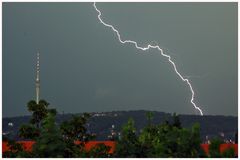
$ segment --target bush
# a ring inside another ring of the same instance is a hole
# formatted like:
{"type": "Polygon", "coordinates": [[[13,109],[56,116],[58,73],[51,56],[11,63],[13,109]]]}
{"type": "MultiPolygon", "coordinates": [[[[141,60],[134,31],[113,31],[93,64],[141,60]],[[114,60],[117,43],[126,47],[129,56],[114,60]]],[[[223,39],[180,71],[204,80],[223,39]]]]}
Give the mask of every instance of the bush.
{"type": "Polygon", "coordinates": [[[182,128],[179,117],[175,113],[173,117],[173,122],[172,124],[167,121],[165,123],[157,125],[151,124],[152,114],[148,114],[148,124],[139,135],[136,134],[136,130],[134,126],[134,122],[131,118],[128,122],[122,129],[122,135],[121,139],[117,143],[117,147],[115,156],[118,157],[180,157],[199,157],[201,152],[200,143],[200,126],[197,124],[193,125],[191,129],[182,128]]]}

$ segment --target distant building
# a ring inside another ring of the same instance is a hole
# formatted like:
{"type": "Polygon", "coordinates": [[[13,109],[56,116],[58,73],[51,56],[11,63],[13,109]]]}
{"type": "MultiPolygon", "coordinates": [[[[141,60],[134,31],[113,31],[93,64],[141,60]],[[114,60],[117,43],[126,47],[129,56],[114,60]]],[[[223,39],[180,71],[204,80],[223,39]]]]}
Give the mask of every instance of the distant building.
{"type": "Polygon", "coordinates": [[[9,121],[8,126],[13,127],[14,125],[11,121],[10,123],[9,121]]]}

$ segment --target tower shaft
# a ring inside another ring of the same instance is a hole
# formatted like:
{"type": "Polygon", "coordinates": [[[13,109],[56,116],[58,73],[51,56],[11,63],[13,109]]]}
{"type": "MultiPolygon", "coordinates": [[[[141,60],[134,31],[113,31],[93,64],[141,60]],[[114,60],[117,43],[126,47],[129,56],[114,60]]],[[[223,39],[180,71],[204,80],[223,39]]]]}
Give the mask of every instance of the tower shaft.
{"type": "Polygon", "coordinates": [[[36,83],[35,81],[36,89],[36,103],[39,104],[40,90],[40,54],[38,51],[37,55],[37,59],[36,74],[36,83]]]}

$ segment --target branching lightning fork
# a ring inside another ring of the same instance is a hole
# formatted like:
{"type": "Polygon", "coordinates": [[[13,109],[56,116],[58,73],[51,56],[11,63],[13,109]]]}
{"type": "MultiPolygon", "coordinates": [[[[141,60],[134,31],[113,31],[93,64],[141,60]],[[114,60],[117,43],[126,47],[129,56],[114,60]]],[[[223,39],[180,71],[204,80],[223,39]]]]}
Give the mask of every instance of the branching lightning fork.
{"type": "Polygon", "coordinates": [[[194,108],[199,111],[202,116],[203,114],[203,113],[201,109],[195,104],[194,99],[195,94],[191,84],[189,80],[189,79],[183,77],[179,72],[176,67],[175,63],[172,61],[171,56],[168,55],[163,53],[163,50],[157,45],[152,45],[148,44],[147,47],[142,47],[138,45],[136,41],[128,40],[122,40],[119,31],[111,25],[106,23],[101,19],[101,15],[102,15],[100,10],[96,7],[96,3],[95,1],[93,5],[98,14],[98,18],[101,23],[105,26],[111,28],[116,34],[120,43],[124,44],[127,43],[134,44],[137,49],[145,51],[151,48],[159,50],[161,55],[167,58],[168,60],[172,65],[176,73],[181,79],[183,81],[188,85],[190,90],[192,94],[191,95],[191,102],[194,108]]]}

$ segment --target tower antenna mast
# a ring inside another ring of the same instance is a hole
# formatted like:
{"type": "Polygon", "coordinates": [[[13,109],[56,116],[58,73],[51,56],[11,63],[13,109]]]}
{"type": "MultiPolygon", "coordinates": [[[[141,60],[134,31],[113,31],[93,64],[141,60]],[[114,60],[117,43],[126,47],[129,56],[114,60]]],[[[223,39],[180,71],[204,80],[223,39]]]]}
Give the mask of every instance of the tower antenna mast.
{"type": "Polygon", "coordinates": [[[39,104],[40,89],[40,54],[38,50],[37,55],[37,59],[36,74],[36,83],[35,81],[36,87],[36,103],[39,104]]]}

